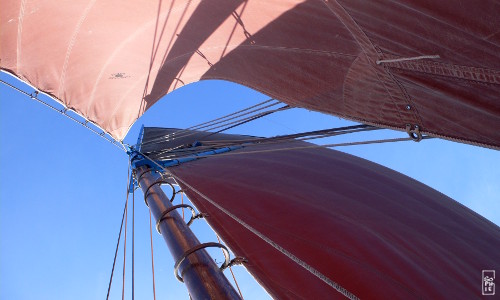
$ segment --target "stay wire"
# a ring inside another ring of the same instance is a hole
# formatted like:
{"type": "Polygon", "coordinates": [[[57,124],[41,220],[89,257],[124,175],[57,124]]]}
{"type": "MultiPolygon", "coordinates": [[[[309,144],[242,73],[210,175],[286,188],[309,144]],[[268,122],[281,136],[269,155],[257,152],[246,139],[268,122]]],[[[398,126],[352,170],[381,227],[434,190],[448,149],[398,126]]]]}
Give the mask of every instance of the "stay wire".
{"type": "MultiPolygon", "coordinates": [[[[244,298],[241,291],[235,276],[232,270],[232,268],[233,267],[229,266],[229,269],[232,275],[233,279],[235,283],[239,293],[242,300],[244,300],[244,298]]],[[[219,236],[216,234],[217,239],[219,244],[221,244],[221,240],[219,236]]],[[[223,252],[222,248],[221,251],[223,252]]]]}
{"type": "MultiPolygon", "coordinates": [[[[244,124],[249,122],[260,118],[276,112],[292,108],[291,107],[287,105],[280,108],[260,113],[255,116],[245,118],[241,120],[236,121],[226,124],[212,128],[209,130],[217,129],[227,125],[232,125],[215,132],[211,132],[204,136],[200,138],[200,140],[204,140],[203,139],[213,135],[230,129],[244,124]]],[[[161,153],[167,153],[175,149],[177,149],[183,147],[183,145],[179,146],[175,146],[177,147],[161,150],[160,154],[161,153]]],[[[179,137],[175,137],[178,138],[183,138],[196,133],[192,133],[179,137]]]]}
{"type": "MultiPolygon", "coordinates": [[[[259,111],[280,104],[280,102],[276,102],[250,111],[221,121],[216,122],[200,127],[195,128],[194,130],[200,131],[200,129],[203,129],[208,127],[210,128],[202,131],[205,131],[211,130],[215,127],[213,126],[226,122],[228,122],[235,119],[244,117],[254,113],[257,115],[259,111]]],[[[189,130],[181,130],[181,132],[185,131],[188,133],[183,135],[177,136],[180,132],[176,132],[169,134],[176,137],[177,138],[188,136],[194,134],[189,130]]],[[[224,126],[224,123],[223,125],[215,128],[219,128],[224,126]]]]}
{"type": "Polygon", "coordinates": [[[119,247],[124,220],[127,207],[128,198],[129,192],[130,172],[130,160],[129,163],[127,179],[127,192],[126,199],[123,211],[121,223],[115,252],[114,257],[111,274],[110,277],[107,294],[106,299],[106,300],[110,299],[109,298],[112,282],[116,261],[119,247]]]}
{"type": "Polygon", "coordinates": [[[135,191],[133,191],[132,194],[132,202],[133,206],[132,211],[132,300],[134,300],[135,290],[134,291],[135,283],[135,271],[134,267],[135,263],[135,217],[135,191]]]}
{"type": "Polygon", "coordinates": [[[156,300],[155,285],[155,280],[154,261],[153,242],[152,225],[152,221],[151,210],[148,206],[149,210],[149,215],[150,233],[150,237],[151,253],[152,271],[153,292],[154,300],[156,300]]]}
{"type": "Polygon", "coordinates": [[[126,202],[127,202],[126,206],[125,215],[125,222],[124,241],[124,247],[123,251],[124,251],[123,259],[122,288],[122,300],[124,300],[125,292],[125,288],[126,260],[126,252],[127,246],[126,248],[127,242],[127,230],[128,210],[128,192],[127,194],[127,198],[126,202]]]}
{"type": "Polygon", "coordinates": [[[215,122],[226,119],[235,115],[239,114],[268,103],[272,101],[278,101],[270,106],[273,106],[279,103],[281,103],[277,100],[273,99],[269,99],[267,100],[257,104],[235,112],[215,119],[196,125],[190,127],[172,134],[172,133],[153,139],[142,144],[145,145],[166,139],[173,135],[182,134],[180,133],[190,132],[191,130],[195,130],[199,129],[203,126],[208,124],[212,125],[215,122]]]}
{"type": "Polygon", "coordinates": [[[183,157],[205,151],[234,146],[244,146],[265,145],[289,142],[290,141],[302,141],[323,138],[351,133],[354,133],[366,131],[379,130],[383,128],[374,127],[370,125],[356,125],[352,126],[342,127],[300,133],[287,135],[282,135],[266,138],[256,138],[239,140],[219,141],[199,141],[206,145],[193,148],[184,149],[184,151],[180,151],[170,152],[166,150],[155,152],[149,152],[148,155],[153,155],[157,159],[169,159],[183,157]],[[161,154],[171,154],[166,156],[161,154]]]}
{"type": "MultiPolygon", "coordinates": [[[[238,124],[222,130],[217,132],[224,131],[242,124],[253,120],[277,111],[283,110],[285,107],[290,108],[287,106],[281,108],[277,109],[270,110],[265,112],[259,112],[253,111],[240,116],[234,117],[229,119],[205,126],[199,128],[198,127],[196,131],[192,130],[190,131],[182,130],[164,135],[160,137],[155,138],[143,143],[142,145],[158,144],[162,143],[171,139],[179,139],[188,137],[204,131],[209,132],[213,130],[226,127],[234,124],[238,124]],[[205,129],[202,131],[198,129],[205,129]]],[[[260,110],[274,106],[281,103],[278,102],[259,109],[260,110]]]]}
{"type": "MultiPolygon", "coordinates": [[[[280,108],[265,112],[260,113],[254,116],[246,118],[238,122],[232,122],[225,125],[233,125],[222,129],[215,132],[213,132],[202,137],[201,139],[206,138],[213,135],[230,129],[244,124],[255,120],[271,114],[277,112],[286,110],[292,108],[288,105],[287,105],[280,108]]],[[[217,128],[212,128],[214,129],[219,128],[221,127],[215,127],[217,128]]]]}
{"type": "MultiPolygon", "coordinates": [[[[75,118],[65,113],[68,109],[61,103],[65,109],[59,109],[40,99],[37,96],[39,92],[36,88],[34,92],[35,95],[27,93],[27,92],[5,81],[0,79],[0,83],[1,83],[27,96],[45,106],[57,112],[71,120],[82,126],[109,142],[121,150],[126,152],[125,148],[120,147],[118,141],[111,137],[108,132],[104,131],[100,132],[87,125],[88,122],[92,123],[92,122],[83,117],[87,122],[82,122],[75,118]],[[107,133],[109,137],[106,136],[107,133]]],[[[41,92],[54,100],[55,98],[43,92],[41,92]]]]}
{"type": "MultiPolygon", "coordinates": [[[[217,154],[217,157],[232,155],[251,154],[259,153],[274,152],[292,150],[310,149],[319,148],[329,148],[350,146],[359,145],[377,144],[393,142],[409,141],[413,141],[413,139],[408,137],[409,138],[404,138],[384,139],[364,141],[354,142],[339,143],[318,145],[317,144],[313,144],[309,146],[299,146],[282,148],[250,151],[234,151],[222,153],[217,154]]],[[[245,148],[247,148],[264,145],[268,145],[269,143],[263,144],[252,144],[244,145],[245,148]]],[[[182,158],[204,158],[202,157],[194,155],[183,156],[182,158]]],[[[425,136],[421,139],[431,139],[434,137],[425,136]]],[[[164,159],[162,156],[160,159],[164,159]]]]}

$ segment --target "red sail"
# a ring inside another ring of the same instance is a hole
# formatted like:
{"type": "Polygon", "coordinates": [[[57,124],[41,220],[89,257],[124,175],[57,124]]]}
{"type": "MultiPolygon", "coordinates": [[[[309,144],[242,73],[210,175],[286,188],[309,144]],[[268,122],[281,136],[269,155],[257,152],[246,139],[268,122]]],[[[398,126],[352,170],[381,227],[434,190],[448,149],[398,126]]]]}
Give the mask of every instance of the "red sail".
{"type": "Polygon", "coordinates": [[[366,299],[407,299],[416,298],[439,299],[472,299],[481,296],[481,270],[500,268],[500,228],[455,201],[419,182],[377,164],[343,153],[326,149],[300,149],[272,152],[278,148],[310,145],[301,141],[288,144],[257,146],[214,156],[170,168],[189,197],[199,210],[209,215],[207,220],[236,254],[248,259],[247,268],[275,299],[323,299],[342,298],[342,293],[366,299]],[[248,151],[259,151],[254,153],[241,154],[248,151]]]}
{"type": "Polygon", "coordinates": [[[97,124],[116,138],[122,139],[134,121],[165,94],[186,84],[203,79],[224,79],[248,86],[289,104],[336,115],[362,122],[403,130],[408,124],[432,135],[500,148],[500,32],[500,4],[496,0],[438,1],[416,0],[382,1],[342,0],[323,1],[265,0],[235,1],[223,0],[201,1],[93,1],[86,0],[59,1],[3,1],[0,13],[0,66],[58,99],[70,108],[97,124]]]}

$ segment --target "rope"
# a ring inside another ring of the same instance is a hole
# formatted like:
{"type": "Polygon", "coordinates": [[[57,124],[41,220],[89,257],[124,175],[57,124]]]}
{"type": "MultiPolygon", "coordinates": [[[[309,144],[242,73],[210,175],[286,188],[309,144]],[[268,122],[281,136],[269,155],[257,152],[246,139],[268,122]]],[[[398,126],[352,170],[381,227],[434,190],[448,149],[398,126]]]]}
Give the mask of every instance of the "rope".
{"type": "MultiPolygon", "coordinates": [[[[279,102],[277,103],[271,104],[248,112],[244,114],[237,116],[221,121],[205,126],[197,128],[196,130],[203,129],[209,127],[209,128],[203,131],[207,131],[223,127],[228,125],[237,123],[242,120],[237,120],[229,123],[223,124],[219,126],[213,127],[216,125],[230,121],[239,118],[249,115],[252,113],[260,111],[266,108],[268,108],[276,105],[280,103],[279,102]]],[[[177,132],[170,134],[176,138],[186,137],[195,134],[196,132],[187,131],[187,133],[183,135],[178,136],[178,132],[177,132]]],[[[252,117],[260,115],[264,113],[257,113],[252,116],[242,119],[243,120],[251,119],[252,117]]]]}
{"type": "Polygon", "coordinates": [[[132,300],[134,300],[135,290],[134,291],[135,277],[135,272],[134,268],[135,262],[135,237],[135,194],[133,191],[132,196],[133,203],[132,214],[132,300]]]}
{"type": "MultiPolygon", "coordinates": [[[[97,125],[85,118],[85,122],[82,122],[71,116],[65,113],[69,110],[74,111],[65,107],[61,110],[38,98],[39,93],[37,89],[31,94],[30,94],[15,86],[5,81],[0,79],[1,83],[25,95],[47,107],[57,112],[71,120],[86,128],[95,134],[99,136],[109,142],[123,151],[126,152],[126,149],[119,146],[121,144],[110,135],[109,133],[103,130],[100,132],[87,125],[90,121],[93,125],[97,126],[97,125]]],[[[58,102],[56,99],[49,95],[44,93],[47,97],[51,98],[55,101],[58,102]]],[[[63,106],[65,105],[61,103],[63,106]]]]}
{"type": "MultiPolygon", "coordinates": [[[[185,220],[184,209],[184,207],[182,207],[182,216],[183,220],[185,220]]],[[[181,193],[181,202],[182,206],[184,203],[183,198],[183,194],[185,193],[181,193]]]]}
{"type": "MultiPolygon", "coordinates": [[[[252,151],[247,151],[229,152],[218,154],[217,156],[235,155],[248,154],[259,153],[272,152],[292,150],[302,149],[321,148],[341,147],[346,146],[363,145],[372,144],[376,144],[392,142],[409,141],[413,141],[413,139],[408,137],[409,138],[397,138],[393,139],[375,140],[356,142],[341,143],[333,144],[318,145],[306,146],[292,147],[276,149],[272,149],[252,151]]],[[[426,136],[421,139],[430,139],[434,137],[426,136]]]]}
{"type": "MultiPolygon", "coordinates": [[[[239,293],[242,300],[244,300],[244,298],[241,291],[234,274],[232,270],[232,268],[233,267],[229,266],[229,269],[232,275],[233,279],[235,283],[239,293]]],[[[221,242],[221,241],[218,235],[216,234],[217,239],[220,244],[221,242]]]]}
{"type": "MultiPolygon", "coordinates": [[[[143,143],[145,145],[152,143],[156,143],[169,138],[172,136],[176,135],[177,138],[179,134],[189,133],[193,130],[197,130],[203,128],[224,122],[230,117],[240,114],[240,115],[230,119],[233,119],[237,117],[241,117],[256,111],[263,109],[263,108],[248,112],[250,110],[268,103],[272,101],[278,101],[274,99],[270,99],[265,101],[236,112],[226,115],[222,117],[196,125],[190,127],[180,131],[162,136],[143,143]],[[245,115],[241,113],[246,112],[245,115]]],[[[279,101],[271,105],[264,107],[264,108],[278,104],[279,101]]]]}
{"type": "Polygon", "coordinates": [[[120,241],[122,231],[127,204],[129,192],[130,171],[130,160],[129,163],[127,179],[127,199],[126,199],[123,211],[121,223],[115,252],[114,257],[111,274],[110,277],[107,294],[106,299],[107,300],[109,299],[113,276],[118,252],[120,241]]]}
{"type": "Polygon", "coordinates": [[[377,60],[376,63],[378,65],[385,63],[399,62],[406,61],[418,60],[427,59],[438,59],[441,57],[438,55],[424,55],[422,56],[413,57],[403,58],[393,59],[377,60]]]}
{"type": "Polygon", "coordinates": [[[154,263],[153,244],[152,225],[152,221],[151,210],[148,206],[149,210],[149,215],[150,231],[150,235],[151,253],[152,270],[153,292],[154,300],[156,300],[155,285],[155,280],[154,263]]]}
{"type": "Polygon", "coordinates": [[[170,149],[148,152],[146,153],[156,159],[169,159],[197,153],[209,150],[233,146],[239,146],[243,145],[248,146],[254,144],[270,144],[281,143],[302,138],[299,140],[309,140],[322,138],[350,133],[353,133],[365,131],[378,130],[383,129],[374,126],[362,124],[363,125],[358,125],[335,128],[312,131],[294,134],[276,136],[267,138],[255,138],[236,140],[212,141],[201,141],[204,145],[193,148],[187,148],[174,151],[169,151],[170,149]],[[161,155],[163,154],[170,154],[168,155],[161,155]]]}
{"type": "Polygon", "coordinates": [[[124,241],[124,253],[123,262],[122,289],[122,300],[124,300],[125,293],[124,295],[125,289],[125,280],[126,260],[126,249],[127,233],[127,229],[128,209],[128,196],[127,194],[127,198],[126,203],[127,201],[125,212],[125,222],[124,241]]]}
{"type": "MultiPolygon", "coordinates": [[[[260,150],[250,151],[234,151],[222,153],[217,154],[218,157],[230,155],[236,155],[258,153],[272,152],[305,149],[326,148],[341,147],[359,145],[377,144],[393,142],[410,141],[414,140],[408,137],[406,138],[383,139],[355,142],[338,143],[319,145],[301,146],[273,149],[260,150]]],[[[249,148],[254,146],[274,144],[271,142],[267,143],[257,143],[244,145],[244,147],[249,148]]],[[[187,155],[182,158],[200,158],[199,156],[193,155],[187,155]]],[[[429,136],[425,136],[421,139],[429,139],[434,138],[429,136]]],[[[279,141],[280,143],[285,141],[279,141]]]]}
{"type": "MultiPolygon", "coordinates": [[[[250,122],[268,115],[277,112],[286,110],[291,108],[291,107],[287,105],[280,108],[261,113],[258,114],[254,116],[243,119],[243,120],[232,122],[225,125],[233,125],[222,129],[215,132],[213,132],[202,137],[201,139],[208,137],[221,132],[226,131],[230,129],[244,124],[250,122]]],[[[215,128],[213,129],[220,128],[220,126],[215,128]]]]}

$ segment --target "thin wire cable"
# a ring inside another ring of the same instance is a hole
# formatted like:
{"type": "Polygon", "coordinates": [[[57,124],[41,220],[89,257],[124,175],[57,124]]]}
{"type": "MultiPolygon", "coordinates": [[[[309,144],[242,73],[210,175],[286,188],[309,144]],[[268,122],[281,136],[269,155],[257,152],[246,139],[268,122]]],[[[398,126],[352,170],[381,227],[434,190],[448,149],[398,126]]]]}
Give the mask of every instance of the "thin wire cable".
{"type": "MultiPolygon", "coordinates": [[[[233,279],[235,283],[239,293],[242,300],[244,300],[244,298],[241,291],[234,274],[232,270],[232,268],[233,267],[229,266],[229,269],[232,275],[233,279]]],[[[220,245],[221,243],[220,237],[216,234],[217,239],[219,243],[220,245]]],[[[221,251],[223,251],[222,248],[221,251]]]]}
{"type": "Polygon", "coordinates": [[[132,300],[134,300],[135,290],[134,291],[135,277],[135,271],[134,267],[135,263],[135,217],[135,194],[133,191],[132,196],[133,207],[132,210],[132,300]]]}
{"type": "MultiPolygon", "coordinates": [[[[272,101],[277,101],[276,103],[271,106],[278,104],[280,102],[274,99],[269,99],[267,100],[257,104],[235,112],[215,119],[189,127],[183,130],[179,131],[175,133],[177,135],[194,130],[200,129],[201,127],[202,126],[213,123],[244,112],[263,105],[268,103],[272,101]]],[[[150,143],[170,137],[173,134],[167,134],[167,135],[153,139],[142,144],[142,145],[146,145],[150,143]]]]}
{"type": "MultiPolygon", "coordinates": [[[[200,140],[221,132],[225,131],[230,129],[244,124],[257,119],[268,115],[277,112],[292,108],[291,107],[287,105],[280,108],[260,113],[254,116],[249,117],[226,124],[212,128],[210,128],[210,130],[217,129],[223,127],[223,126],[232,125],[215,132],[211,132],[204,136],[200,138],[200,140]]],[[[160,153],[167,153],[173,150],[184,147],[186,145],[180,145],[175,147],[167,149],[163,149],[160,153]]],[[[179,137],[175,137],[178,138],[184,138],[190,135],[192,135],[197,133],[199,132],[190,132],[192,133],[179,137]]]]}
{"type": "MultiPolygon", "coordinates": [[[[328,148],[349,146],[360,145],[376,144],[393,142],[408,141],[413,141],[413,139],[408,137],[409,138],[400,138],[390,139],[374,140],[355,142],[340,143],[319,145],[301,146],[283,148],[273,149],[260,150],[250,151],[234,151],[216,154],[218,158],[219,157],[230,155],[253,154],[257,153],[274,152],[292,150],[308,149],[319,148],[328,148]]],[[[188,155],[181,158],[194,158],[198,159],[200,158],[204,158],[204,156],[188,155]]],[[[268,144],[249,144],[244,146],[245,148],[249,148],[257,146],[266,145],[268,144]]],[[[421,139],[431,139],[434,137],[425,136],[421,139]]]]}
{"type": "MultiPolygon", "coordinates": [[[[218,154],[216,156],[236,155],[247,154],[259,153],[272,152],[292,150],[306,149],[319,148],[328,148],[349,146],[360,145],[376,144],[393,142],[408,141],[414,141],[409,137],[407,138],[400,138],[377,140],[363,141],[357,142],[353,142],[330,144],[318,145],[304,146],[292,147],[275,149],[271,149],[252,151],[247,151],[229,152],[218,154]]],[[[421,139],[431,139],[434,137],[425,136],[421,139]]],[[[251,146],[257,146],[255,145],[248,145],[251,146]]]]}
{"type": "Polygon", "coordinates": [[[152,155],[156,159],[168,159],[177,158],[195,155],[198,153],[221,148],[235,146],[242,146],[267,145],[299,140],[303,141],[341,135],[349,133],[354,133],[366,131],[378,130],[383,128],[374,127],[369,125],[356,125],[354,126],[350,126],[335,128],[313,131],[287,135],[283,135],[266,138],[256,138],[237,140],[215,141],[201,141],[204,145],[193,148],[182,149],[169,152],[168,149],[165,150],[149,152],[148,155],[152,155]]]}
{"type": "Polygon", "coordinates": [[[127,233],[127,229],[128,209],[128,193],[127,196],[127,203],[125,213],[125,222],[124,241],[124,251],[123,262],[122,289],[122,300],[124,300],[125,285],[126,263],[126,257],[127,233]]]}
{"type": "MultiPolygon", "coordinates": [[[[255,113],[254,115],[258,115],[261,113],[257,113],[260,111],[264,109],[269,108],[278,104],[281,102],[277,102],[257,109],[252,110],[246,113],[238,115],[233,117],[204,126],[196,128],[195,130],[198,130],[203,129],[209,127],[209,128],[202,131],[207,131],[215,129],[213,126],[233,120],[239,118],[255,113]]],[[[182,130],[187,132],[187,134],[177,136],[179,132],[176,132],[170,135],[177,137],[175,138],[178,138],[192,135],[192,130],[182,130]]],[[[219,128],[225,126],[224,124],[220,125],[221,126],[215,127],[215,128],[219,128]]],[[[232,123],[238,122],[237,120],[232,123]]]]}
{"type": "MultiPolygon", "coordinates": [[[[182,207],[182,214],[183,220],[185,220],[184,209],[184,207],[182,207]]],[[[181,193],[181,204],[184,204],[183,198],[183,194],[185,193],[181,193]]]]}
{"type": "Polygon", "coordinates": [[[150,237],[151,253],[152,271],[153,290],[153,292],[154,300],[156,300],[155,285],[155,280],[154,261],[153,242],[152,225],[152,221],[151,210],[149,207],[149,215],[150,233],[150,237]]]}
{"type": "Polygon", "coordinates": [[[106,300],[110,299],[109,298],[112,282],[116,261],[119,247],[121,236],[127,205],[129,192],[130,172],[130,160],[129,163],[127,179],[127,192],[126,199],[123,211],[121,223],[115,252],[114,257],[112,269],[110,277],[106,299],[106,300]]]}
{"type": "Polygon", "coordinates": [[[198,133],[199,129],[205,129],[202,131],[209,131],[221,128],[225,129],[215,132],[216,133],[221,132],[254,120],[278,111],[280,111],[291,108],[287,105],[280,108],[267,111],[263,112],[257,112],[259,111],[281,103],[279,102],[273,104],[251,111],[241,115],[208,125],[201,127],[195,129],[197,130],[182,130],[175,132],[167,134],[163,136],[152,139],[146,142],[142,143],[142,145],[156,144],[164,142],[170,139],[179,139],[194,135],[198,133]],[[229,127],[227,127],[234,124],[236,125],[229,127]]]}
{"type": "MultiPolygon", "coordinates": [[[[66,114],[67,108],[61,110],[38,98],[37,97],[39,91],[35,89],[34,94],[30,94],[15,86],[5,81],[0,79],[0,83],[1,83],[25,95],[47,107],[57,112],[71,120],[86,128],[95,134],[99,136],[117,147],[121,150],[126,152],[126,150],[120,147],[119,142],[109,135],[109,133],[105,131],[99,132],[91,127],[88,126],[89,120],[84,118],[87,122],[82,122],[71,116],[66,114]]],[[[50,96],[44,93],[44,95],[50,96]]]]}
{"type": "MultiPolygon", "coordinates": [[[[233,125],[222,129],[215,132],[213,132],[202,137],[202,139],[213,135],[230,129],[236,127],[263,117],[273,113],[286,110],[291,108],[291,107],[287,105],[280,108],[257,114],[257,115],[246,118],[239,121],[232,122],[224,125],[233,125]]],[[[220,126],[213,129],[211,130],[222,127],[220,126]]]]}

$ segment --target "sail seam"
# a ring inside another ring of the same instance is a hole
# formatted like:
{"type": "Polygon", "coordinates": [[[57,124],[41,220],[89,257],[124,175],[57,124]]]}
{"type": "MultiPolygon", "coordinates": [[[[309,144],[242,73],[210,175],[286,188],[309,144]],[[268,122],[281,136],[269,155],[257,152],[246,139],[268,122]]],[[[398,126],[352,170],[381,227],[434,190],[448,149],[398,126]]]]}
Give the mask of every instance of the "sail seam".
{"type": "Polygon", "coordinates": [[[26,0],[21,1],[20,9],[18,18],[18,22],[17,43],[17,51],[16,68],[18,73],[20,73],[20,63],[21,57],[22,39],[23,23],[25,11],[26,0]]]}
{"type": "Polygon", "coordinates": [[[177,180],[199,195],[214,206],[237,222],[248,230],[256,235],[277,250],[302,267],[349,299],[360,299],[336,282],[332,280],[313,267],[308,264],[272,240],[243,221],[199,191],[194,188],[178,177],[170,172],[171,175],[177,180]]]}
{"type": "Polygon", "coordinates": [[[58,91],[58,96],[62,98],[62,94],[64,89],[66,73],[69,61],[72,51],[74,45],[75,45],[77,37],[80,31],[81,27],[88,15],[96,0],[92,0],[94,1],[90,1],[82,14],[79,21],[76,26],[68,46],[61,74],[59,86],[58,91]]]}
{"type": "Polygon", "coordinates": [[[397,72],[401,70],[410,71],[427,74],[449,77],[449,78],[466,80],[480,83],[500,85],[500,72],[495,70],[473,67],[433,62],[397,61],[399,62],[390,62],[386,64],[397,72]]]}

